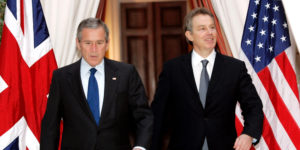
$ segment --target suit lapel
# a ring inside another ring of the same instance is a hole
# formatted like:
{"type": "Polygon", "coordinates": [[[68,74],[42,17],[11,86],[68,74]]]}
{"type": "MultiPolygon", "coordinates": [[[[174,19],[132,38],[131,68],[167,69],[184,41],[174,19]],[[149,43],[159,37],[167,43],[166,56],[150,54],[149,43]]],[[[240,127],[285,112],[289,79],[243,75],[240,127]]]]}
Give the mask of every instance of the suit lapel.
{"type": "Polygon", "coordinates": [[[71,86],[74,96],[75,94],[76,99],[79,103],[83,110],[90,119],[92,119],[95,123],[96,126],[96,123],[93,116],[86,99],[83,88],[80,75],[80,66],[81,58],[80,60],[76,62],[70,70],[69,69],[70,78],[68,78],[68,81],[71,86]]]}
{"type": "Polygon", "coordinates": [[[100,126],[105,122],[106,116],[108,116],[111,111],[114,100],[116,95],[116,90],[118,83],[118,79],[120,78],[118,73],[118,69],[114,66],[111,60],[105,58],[105,68],[104,66],[105,74],[105,84],[104,95],[102,111],[101,110],[100,126]]]}
{"type": "Polygon", "coordinates": [[[190,103],[194,109],[198,112],[199,112],[199,106],[203,112],[203,107],[200,101],[199,93],[197,89],[195,78],[193,72],[191,57],[192,56],[192,52],[189,53],[189,54],[184,57],[184,63],[183,68],[185,76],[185,78],[187,81],[194,94],[196,94],[193,96],[197,98],[192,98],[190,103]]]}
{"type": "Polygon", "coordinates": [[[210,81],[208,86],[207,95],[207,102],[211,99],[208,97],[212,96],[213,91],[218,85],[219,80],[222,79],[222,74],[224,67],[222,67],[223,65],[223,61],[224,61],[222,56],[221,54],[217,52],[216,55],[215,62],[214,64],[212,73],[210,81]]]}
{"type": "MultiPolygon", "coordinates": [[[[192,99],[197,101],[195,102],[191,102],[193,108],[195,108],[195,110],[199,112],[199,108],[200,106],[202,112],[204,109],[201,103],[195,80],[194,76],[193,71],[191,60],[191,53],[192,55],[191,51],[189,54],[184,57],[184,66],[185,78],[190,86],[197,99],[192,99]],[[197,103],[196,104],[196,105],[193,104],[197,103]]],[[[215,62],[214,64],[212,73],[208,88],[207,92],[206,105],[206,106],[209,104],[210,98],[212,95],[214,88],[216,88],[219,81],[222,77],[223,67],[222,68],[223,62],[223,58],[221,54],[217,52],[216,55],[215,62]]]]}

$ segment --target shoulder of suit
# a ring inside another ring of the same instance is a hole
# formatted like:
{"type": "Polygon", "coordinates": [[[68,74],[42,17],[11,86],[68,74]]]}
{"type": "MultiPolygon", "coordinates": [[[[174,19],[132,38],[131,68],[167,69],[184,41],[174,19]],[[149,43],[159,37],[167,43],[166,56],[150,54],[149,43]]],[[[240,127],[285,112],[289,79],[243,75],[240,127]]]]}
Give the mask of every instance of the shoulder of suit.
{"type": "Polygon", "coordinates": [[[186,61],[186,59],[190,59],[187,57],[191,57],[190,53],[186,54],[185,54],[171,59],[166,61],[164,64],[164,66],[177,65],[186,61]]]}
{"type": "Polygon", "coordinates": [[[218,57],[220,57],[227,62],[229,62],[238,64],[245,63],[243,61],[238,59],[231,56],[224,55],[220,53],[218,53],[216,54],[220,56],[218,57]]]}
{"type": "Polygon", "coordinates": [[[121,62],[105,58],[105,61],[106,65],[109,65],[117,68],[120,69],[133,68],[134,66],[134,65],[123,62],[121,62]]]}
{"type": "Polygon", "coordinates": [[[67,71],[72,70],[77,67],[80,67],[80,60],[79,60],[75,62],[65,66],[58,68],[55,70],[53,71],[58,72],[63,72],[67,71]]]}

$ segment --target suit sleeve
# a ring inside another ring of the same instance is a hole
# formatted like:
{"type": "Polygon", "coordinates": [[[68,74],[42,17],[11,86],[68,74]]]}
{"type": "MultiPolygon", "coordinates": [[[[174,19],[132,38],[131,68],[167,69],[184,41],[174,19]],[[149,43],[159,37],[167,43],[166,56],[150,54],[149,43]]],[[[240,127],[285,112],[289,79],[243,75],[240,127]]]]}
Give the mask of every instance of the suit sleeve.
{"type": "Polygon", "coordinates": [[[136,137],[135,146],[140,146],[149,149],[151,141],[153,126],[153,115],[151,109],[149,108],[148,99],[146,96],[144,87],[140,78],[134,66],[132,68],[129,80],[129,98],[130,108],[132,111],[132,115],[134,119],[136,126],[136,137]]]}
{"type": "Polygon", "coordinates": [[[245,134],[250,135],[251,137],[255,138],[259,141],[260,138],[262,133],[263,119],[264,117],[262,107],[262,103],[253,84],[252,85],[252,80],[250,76],[247,72],[247,70],[245,64],[243,63],[241,67],[240,77],[239,82],[239,87],[238,98],[242,110],[242,114],[244,118],[245,122],[244,123],[244,129],[242,133],[245,134]]]}
{"type": "Polygon", "coordinates": [[[59,134],[61,117],[60,112],[60,90],[59,83],[57,80],[58,75],[55,73],[58,73],[54,71],[50,88],[50,91],[47,103],[47,106],[45,114],[42,120],[41,130],[40,149],[43,150],[56,150],[58,149],[59,139],[59,134]]]}
{"type": "Polygon", "coordinates": [[[161,74],[160,74],[158,83],[153,102],[152,102],[151,106],[153,113],[154,117],[153,136],[152,141],[151,150],[158,150],[162,149],[163,134],[164,128],[164,120],[168,117],[164,117],[167,115],[166,111],[168,99],[169,99],[170,87],[170,79],[168,75],[167,67],[164,67],[166,66],[165,64],[162,72],[161,74]]]}

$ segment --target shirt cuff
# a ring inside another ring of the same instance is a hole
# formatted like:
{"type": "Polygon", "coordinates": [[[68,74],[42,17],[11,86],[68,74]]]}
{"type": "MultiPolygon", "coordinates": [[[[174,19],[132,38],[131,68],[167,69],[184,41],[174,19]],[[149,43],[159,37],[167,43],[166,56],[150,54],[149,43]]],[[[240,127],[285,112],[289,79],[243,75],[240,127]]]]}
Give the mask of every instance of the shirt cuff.
{"type": "Polygon", "coordinates": [[[134,148],[138,148],[142,150],[147,150],[143,147],[139,146],[135,146],[134,148]]]}
{"type": "Polygon", "coordinates": [[[253,144],[257,142],[257,139],[255,138],[253,138],[252,143],[253,144]]]}

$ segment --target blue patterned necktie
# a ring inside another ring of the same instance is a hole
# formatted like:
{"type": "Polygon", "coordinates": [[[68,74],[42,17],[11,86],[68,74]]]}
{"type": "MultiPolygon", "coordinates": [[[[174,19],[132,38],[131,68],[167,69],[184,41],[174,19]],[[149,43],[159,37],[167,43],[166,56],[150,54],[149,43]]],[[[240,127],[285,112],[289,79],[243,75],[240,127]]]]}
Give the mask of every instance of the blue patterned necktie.
{"type": "Polygon", "coordinates": [[[99,93],[97,81],[94,75],[97,70],[95,68],[91,68],[90,71],[90,75],[89,79],[88,88],[87,101],[89,105],[90,109],[91,110],[95,120],[98,126],[99,124],[100,117],[99,108],[99,93]]]}

